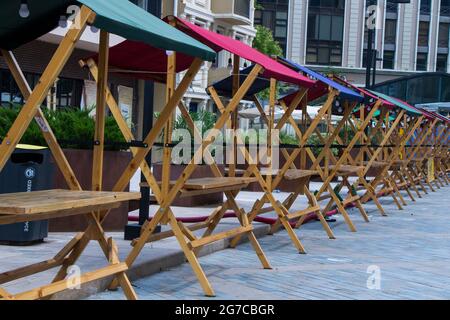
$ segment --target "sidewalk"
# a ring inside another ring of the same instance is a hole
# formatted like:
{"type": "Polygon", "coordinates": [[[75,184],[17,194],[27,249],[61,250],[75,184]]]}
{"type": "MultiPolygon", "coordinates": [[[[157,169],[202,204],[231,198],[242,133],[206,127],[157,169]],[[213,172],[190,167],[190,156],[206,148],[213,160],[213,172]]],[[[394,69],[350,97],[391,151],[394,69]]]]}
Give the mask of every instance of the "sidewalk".
{"type": "MultiPolygon", "coordinates": [[[[357,211],[349,210],[359,232],[350,234],[341,216],[337,217],[337,222],[331,224],[338,240],[328,240],[319,223],[309,224],[297,232],[308,251],[307,255],[297,255],[285,231],[262,238],[260,242],[274,268],[273,270],[262,270],[249,244],[244,244],[235,249],[228,249],[214,253],[200,260],[217,294],[217,299],[429,299],[450,299],[450,221],[448,217],[450,203],[449,186],[428,195],[414,203],[410,202],[404,211],[397,210],[390,198],[384,198],[382,202],[389,216],[381,218],[372,203],[366,204],[372,223],[364,223],[357,211]]],[[[170,270],[133,282],[140,299],[206,299],[188,264],[184,264],[170,270]]],[[[91,297],[91,299],[124,299],[119,292],[106,292],[91,297]]]]}

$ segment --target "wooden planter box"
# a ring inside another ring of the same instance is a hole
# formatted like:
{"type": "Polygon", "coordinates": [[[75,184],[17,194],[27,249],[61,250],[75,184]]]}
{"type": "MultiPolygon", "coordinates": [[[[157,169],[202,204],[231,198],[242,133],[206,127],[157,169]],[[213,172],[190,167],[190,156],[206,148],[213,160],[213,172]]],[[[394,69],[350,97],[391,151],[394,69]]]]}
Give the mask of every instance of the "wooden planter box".
{"type": "MultiPolygon", "coordinates": [[[[179,198],[178,196],[173,203],[174,206],[187,207],[195,207],[207,205],[219,204],[223,204],[224,195],[223,191],[211,194],[188,197],[179,198]]],[[[208,165],[199,165],[191,176],[190,178],[199,178],[214,177],[210,168],[208,165]]],[[[171,180],[176,180],[179,178],[186,167],[186,165],[171,165],[171,180]]],[[[153,164],[153,171],[155,178],[159,181],[161,180],[162,172],[162,164],[153,164]]],[[[224,165],[218,165],[223,175],[224,173],[224,165]]]]}
{"type": "MultiPolygon", "coordinates": [[[[103,189],[106,191],[111,191],[113,187],[129,163],[132,157],[130,152],[114,151],[105,151],[104,155],[103,178],[103,189]]],[[[84,190],[91,190],[92,170],[93,154],[92,150],[85,150],[65,149],[64,152],[81,185],[84,190]]],[[[86,219],[82,216],[74,216],[50,220],[49,228],[50,232],[75,232],[84,231],[87,226],[86,219]]],[[[129,207],[127,202],[120,207],[111,211],[108,216],[103,225],[106,231],[123,231],[125,226],[128,222],[129,207]]],[[[59,170],[56,170],[55,178],[53,188],[58,189],[67,189],[68,187],[62,174],[59,170]]],[[[123,191],[130,191],[128,187],[123,191]]]]}

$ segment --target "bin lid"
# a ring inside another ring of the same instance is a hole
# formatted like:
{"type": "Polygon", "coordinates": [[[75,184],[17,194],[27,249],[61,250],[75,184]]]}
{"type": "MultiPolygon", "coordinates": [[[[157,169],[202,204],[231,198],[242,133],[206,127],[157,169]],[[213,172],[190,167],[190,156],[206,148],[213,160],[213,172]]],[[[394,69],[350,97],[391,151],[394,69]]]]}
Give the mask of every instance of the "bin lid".
{"type": "Polygon", "coordinates": [[[33,145],[23,144],[18,144],[16,148],[18,149],[25,150],[42,150],[49,149],[46,147],[33,145]]]}

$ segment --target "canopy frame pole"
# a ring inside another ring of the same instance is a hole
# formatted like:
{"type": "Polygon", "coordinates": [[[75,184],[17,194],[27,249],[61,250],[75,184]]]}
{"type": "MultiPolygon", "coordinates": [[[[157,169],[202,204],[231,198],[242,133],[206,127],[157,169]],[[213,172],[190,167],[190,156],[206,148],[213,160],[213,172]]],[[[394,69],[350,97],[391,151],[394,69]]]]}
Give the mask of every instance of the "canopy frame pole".
{"type": "MultiPolygon", "coordinates": [[[[197,259],[196,255],[202,246],[220,239],[228,234],[247,234],[252,245],[264,268],[270,269],[271,267],[256,238],[253,232],[253,227],[246,218],[245,212],[239,207],[234,198],[236,194],[230,190],[225,192],[228,200],[224,205],[217,208],[210,216],[206,222],[197,228],[206,227],[207,229],[201,238],[195,237],[189,228],[182,223],[177,221],[173,212],[171,206],[177,195],[179,195],[187,181],[197,167],[195,160],[200,157],[205,153],[209,161],[213,161],[211,166],[213,174],[218,178],[223,178],[218,166],[214,162],[210,153],[206,148],[213,143],[219,129],[223,128],[229,118],[231,113],[236,111],[240,101],[256,79],[258,75],[262,70],[262,66],[256,65],[242,85],[238,89],[236,95],[227,107],[224,113],[217,121],[212,131],[207,135],[178,180],[174,182],[166,195],[162,196],[159,203],[160,207],[153,219],[145,224],[142,229],[141,237],[132,241],[133,248],[126,259],[127,265],[132,265],[146,243],[149,241],[154,229],[159,222],[167,220],[171,227],[171,232],[164,236],[175,236],[207,296],[215,296],[214,292],[197,259]],[[211,235],[223,215],[228,208],[234,209],[241,224],[241,227],[221,234],[211,235]]],[[[200,134],[187,110],[185,108],[183,103],[179,100],[178,105],[189,126],[195,134],[200,134]]],[[[114,287],[117,284],[113,282],[110,287],[114,287]]],[[[165,117],[170,118],[172,114],[169,114],[165,117]]],[[[157,120],[165,121],[161,117],[157,120]]],[[[164,161],[171,161],[170,157],[164,161]]]]}
{"type": "Polygon", "coordinates": [[[138,151],[120,177],[113,189],[115,191],[120,191],[124,189],[144,159],[152,148],[159,134],[166,124],[167,121],[172,114],[174,109],[178,106],[184,95],[200,69],[203,63],[201,59],[196,58],[193,62],[175,91],[172,97],[166,105],[158,118],[149,134],[145,138],[143,142],[147,145],[147,149],[141,149],[138,151]]]}
{"type": "MultiPolygon", "coordinates": [[[[335,237],[323,214],[320,209],[320,206],[316,198],[309,189],[309,182],[311,175],[302,179],[298,186],[282,204],[289,211],[298,197],[303,193],[307,198],[309,205],[304,211],[313,214],[315,214],[321,223],[323,228],[330,239],[335,239],[335,237]]],[[[299,141],[303,140],[304,135],[293,118],[289,115],[289,122],[293,128],[299,141]]],[[[280,104],[285,111],[285,115],[292,113],[296,106],[293,104],[288,108],[284,102],[280,100],[280,104]]],[[[307,215],[305,214],[300,216],[296,223],[295,228],[299,228],[303,223],[307,215]]],[[[272,226],[271,233],[275,233],[280,226],[280,222],[279,220],[272,226]]],[[[286,161],[289,161],[290,154],[285,149],[283,153],[286,161]]],[[[300,102],[302,103],[306,94],[306,91],[300,102]]],[[[309,171],[316,173],[315,169],[318,167],[312,167],[314,170],[309,171]]],[[[278,126],[279,128],[283,123],[279,121],[278,126]]],[[[300,150],[304,152],[305,147],[300,150]]],[[[303,169],[299,170],[308,171],[303,169]]],[[[312,132],[310,136],[314,133],[312,132]]]]}
{"type": "Polygon", "coordinates": [[[403,189],[407,192],[411,199],[414,199],[409,189],[412,187],[420,198],[422,197],[418,190],[408,169],[404,154],[406,148],[406,144],[414,135],[422,122],[424,117],[422,116],[413,121],[413,117],[410,117],[409,123],[404,121],[404,127],[399,129],[396,137],[391,138],[394,144],[399,147],[394,147],[392,151],[391,160],[392,173],[391,174],[392,180],[396,185],[398,189],[403,189]],[[396,178],[399,179],[399,183],[396,182],[396,178]],[[403,132],[409,132],[407,135],[403,132]],[[398,164],[395,162],[398,161],[398,164]]]}
{"type": "MultiPolygon", "coordinates": [[[[106,103],[122,134],[125,140],[130,143],[135,140],[135,138],[131,130],[122,115],[120,108],[117,103],[108,87],[106,87],[105,90],[106,103]]],[[[160,204],[161,200],[161,191],[159,186],[154,176],[151,171],[150,166],[145,159],[140,165],[141,170],[146,179],[147,183],[149,184],[156,199],[160,204]]],[[[98,81],[98,67],[93,59],[89,59],[86,61],[80,61],[79,63],[81,67],[85,67],[89,68],[89,70],[94,80],[94,81],[98,81]]],[[[138,148],[134,147],[129,148],[134,156],[138,152],[138,148]]]]}
{"type": "MultiPolygon", "coordinates": [[[[277,187],[288,170],[298,155],[302,147],[307,143],[309,136],[313,133],[315,128],[319,125],[320,121],[316,120],[311,125],[300,141],[300,147],[293,152],[297,155],[292,155],[286,159],[286,163],[279,171],[271,186],[269,186],[256,166],[249,165],[246,175],[253,173],[258,179],[260,185],[264,192],[264,196],[260,199],[256,201],[254,206],[248,215],[250,221],[253,221],[258,215],[264,211],[263,207],[266,203],[270,203],[271,207],[277,214],[278,218],[270,232],[275,232],[278,227],[282,225],[288,233],[294,245],[300,253],[307,253],[290,224],[290,220],[305,216],[309,213],[315,213],[320,220],[329,237],[334,239],[334,235],[320,212],[320,208],[311,195],[303,186],[306,182],[305,180],[294,193],[294,195],[286,200],[284,204],[276,200],[273,196],[272,192],[277,187]],[[288,209],[284,206],[298,193],[299,195],[304,189],[310,203],[308,209],[295,213],[290,214],[288,209]]],[[[292,113],[307,93],[306,89],[300,89],[291,104],[287,109],[288,111],[275,128],[279,130],[287,121],[292,120],[292,113]]],[[[240,240],[238,236],[231,241],[231,246],[234,246],[240,240]]],[[[249,158],[248,151],[245,147],[241,149],[244,152],[247,159],[249,158]]],[[[325,113],[331,105],[330,101],[321,113],[325,113]]]]}
{"type": "MultiPolygon", "coordinates": [[[[396,194],[399,196],[403,204],[406,204],[396,185],[395,181],[390,177],[388,173],[394,161],[390,161],[388,162],[384,162],[384,166],[381,170],[374,178],[370,183],[370,185],[376,194],[377,187],[383,180],[385,185],[384,191],[390,194],[400,210],[404,210],[402,206],[398,201],[396,194]]],[[[383,151],[383,150],[400,123],[405,113],[403,109],[397,116],[393,122],[391,126],[386,128],[388,130],[383,136],[382,140],[379,144],[378,148],[374,151],[370,160],[366,165],[364,172],[365,177],[369,171],[378,157],[383,151]]],[[[381,130],[381,124],[383,124],[385,117],[389,118],[389,113],[386,107],[385,109],[386,111],[380,115],[380,119],[378,123],[376,128],[380,128],[378,129],[381,130]]],[[[367,191],[362,197],[362,202],[366,203],[371,196],[367,191]]],[[[376,203],[380,211],[383,209],[380,203],[380,206],[376,203]]],[[[375,129],[373,136],[375,136],[377,132],[375,129]]],[[[371,137],[369,135],[369,140],[371,137]]]]}
{"type": "MultiPolygon", "coordinates": [[[[380,105],[381,111],[380,120],[374,129],[367,133],[363,132],[362,135],[367,143],[361,148],[355,159],[364,159],[366,155],[370,158],[368,162],[362,162],[362,164],[365,168],[362,177],[366,177],[367,174],[372,167],[378,155],[377,151],[374,154],[366,144],[372,144],[372,139],[376,138],[376,134],[381,131],[381,127],[388,112],[387,108],[382,108],[383,104],[380,105]]],[[[366,184],[367,180],[359,178],[357,182],[354,184],[354,188],[357,188],[359,183],[367,186],[371,185],[371,197],[381,214],[385,216],[386,214],[381,204],[378,200],[376,190],[373,186],[372,183],[366,184]]],[[[384,177],[377,175],[384,180],[387,186],[384,190],[391,195],[399,210],[404,210],[394,193],[390,191],[391,185],[395,186],[388,174],[384,177]]],[[[395,190],[401,201],[405,205],[407,205],[397,188],[392,187],[393,191],[395,190]]],[[[384,133],[385,138],[384,141],[388,141],[389,133],[388,135],[389,122],[387,122],[386,130],[384,133]]],[[[382,150],[384,144],[382,143],[376,150],[382,150]]],[[[356,134],[357,129],[353,124],[352,129],[356,134]]],[[[353,114],[353,119],[356,123],[356,119],[353,114]]],[[[361,109],[366,106],[361,105],[361,109]]],[[[351,155],[348,156],[351,160],[351,155]]],[[[379,101],[383,102],[380,98],[379,101]]],[[[400,122],[401,118],[398,119],[400,122]]],[[[377,173],[382,173],[382,171],[377,173]]]]}
{"type": "MultiPolygon", "coordinates": [[[[53,156],[54,157],[58,167],[63,175],[68,186],[72,190],[81,190],[81,186],[76,177],[76,176],[58,142],[40,106],[39,108],[38,106],[35,120],[43,136],[46,141],[53,156]]],[[[1,50],[2,55],[20,91],[27,101],[32,91],[14,55],[11,51],[1,50]]]]}
{"type": "MultiPolygon", "coordinates": [[[[125,121],[116,102],[108,88],[106,88],[107,103],[126,140],[130,141],[134,140],[132,133],[125,121]]],[[[210,235],[222,217],[229,205],[227,204],[218,211],[212,214],[205,223],[199,224],[194,227],[190,228],[185,227],[182,225],[179,227],[183,227],[183,231],[189,232],[188,229],[195,230],[207,227],[205,233],[202,238],[210,235]]],[[[161,192],[159,186],[150,170],[150,169],[146,161],[141,164],[141,168],[147,181],[152,189],[158,204],[161,204],[162,200],[161,192]]],[[[257,252],[258,256],[266,269],[271,269],[270,265],[258,243],[253,233],[248,233],[251,242],[257,252]]],[[[181,100],[178,106],[190,129],[198,135],[200,135],[189,113],[181,100]]],[[[91,58],[86,62],[80,61],[81,66],[88,66],[94,79],[97,79],[97,67],[95,63],[91,58]]],[[[160,235],[156,235],[148,238],[147,242],[163,239],[175,235],[173,231],[169,232],[166,232],[160,235]]],[[[130,265],[133,263],[138,254],[132,255],[131,252],[126,262],[130,265]]],[[[216,164],[212,164],[214,175],[221,174],[216,164]]],[[[207,149],[205,153],[208,157],[208,161],[213,161],[211,156],[207,149]]],[[[135,248],[140,241],[140,239],[135,239],[132,243],[135,248]]],[[[118,284],[116,280],[110,285],[110,288],[115,288],[118,284]]],[[[137,151],[136,148],[130,148],[135,155],[137,151]]],[[[156,217],[150,222],[155,222],[157,221],[156,217]]],[[[230,198],[230,195],[226,193],[227,197],[230,198]]],[[[236,203],[233,208],[237,207],[236,203]]],[[[197,266],[195,270],[199,270],[197,266]]],[[[169,210],[169,212],[174,213],[169,210]]]]}
{"type": "MultiPolygon", "coordinates": [[[[376,103],[369,113],[359,125],[358,131],[345,149],[337,162],[332,167],[329,174],[322,177],[324,183],[316,195],[319,199],[325,190],[328,190],[334,201],[337,206],[338,210],[344,217],[351,232],[356,232],[356,228],[345,210],[345,205],[354,201],[356,205],[365,221],[369,221],[367,214],[362,205],[360,197],[356,195],[352,195],[351,187],[347,179],[348,175],[345,171],[341,169],[349,156],[351,151],[358,141],[361,141],[361,137],[369,123],[380,106],[380,103],[376,103]],[[339,198],[336,193],[344,186],[349,187],[349,198],[342,201],[339,198]],[[338,175],[342,176],[343,180],[341,184],[338,187],[336,191],[331,187],[331,181],[338,175]]],[[[348,103],[346,106],[348,115],[341,120],[345,123],[349,118],[354,106],[349,107],[348,103]],[[348,107],[351,109],[349,113],[348,107]]],[[[332,202],[331,199],[323,211],[326,211],[331,208],[332,202]]],[[[369,191],[373,193],[368,183],[363,186],[369,191]]],[[[363,170],[357,170],[356,172],[360,178],[363,170]]],[[[334,136],[337,136],[339,132],[334,131],[334,136]]],[[[342,126],[338,127],[340,131],[342,126]]]]}
{"type": "MultiPolygon", "coordinates": [[[[27,100],[0,147],[0,171],[4,167],[25,132],[34,118],[38,123],[41,130],[58,165],[61,170],[68,185],[71,190],[82,190],[79,183],[52,131],[40,107],[48,92],[70,57],[74,50],[76,45],[88,24],[93,22],[96,14],[86,6],[82,6],[77,18],[78,24],[73,24],[61,42],[46,68],[34,90],[30,88],[13,54],[2,49],[2,53],[23,95],[27,100]]],[[[31,291],[24,296],[32,298],[49,298],[55,293],[61,291],[61,282],[67,274],[67,268],[75,263],[89,242],[93,240],[97,240],[110,264],[106,269],[93,271],[90,276],[102,278],[108,275],[114,275],[123,289],[126,297],[135,300],[137,297],[125,273],[127,269],[124,265],[118,268],[121,264],[116,250],[111,250],[115,245],[113,240],[108,240],[97,216],[92,212],[85,215],[89,224],[85,232],[74,238],[69,242],[71,250],[62,250],[54,257],[62,262],[61,267],[51,284],[31,291]],[[44,288],[48,294],[43,294],[44,288]],[[115,265],[119,266],[114,269],[115,265]]],[[[41,271],[37,269],[30,274],[41,271]]],[[[16,273],[12,270],[11,275],[16,273]]],[[[17,297],[21,297],[20,293],[17,297]]]]}
{"type": "Polygon", "coordinates": [[[86,26],[88,21],[93,20],[96,14],[83,5],[79,14],[80,20],[80,28],[73,26],[71,27],[59,46],[41,77],[40,81],[29,97],[15,121],[0,145],[0,170],[3,168],[19,142],[46,96],[51,87],[63,68],[75,48],[75,44],[80,38],[86,26]]]}

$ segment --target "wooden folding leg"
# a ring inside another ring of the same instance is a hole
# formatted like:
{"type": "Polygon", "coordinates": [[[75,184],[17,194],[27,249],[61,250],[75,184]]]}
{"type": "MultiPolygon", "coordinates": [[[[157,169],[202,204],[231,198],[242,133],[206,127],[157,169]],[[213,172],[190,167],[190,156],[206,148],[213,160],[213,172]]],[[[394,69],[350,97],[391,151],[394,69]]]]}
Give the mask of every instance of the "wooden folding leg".
{"type": "Polygon", "coordinates": [[[95,14],[95,13],[83,5],[78,17],[80,24],[73,24],[59,46],[43,74],[40,80],[29,97],[15,121],[0,145],[0,169],[2,169],[19,142],[35,115],[39,107],[47,96],[48,92],[68,60],[83,32],[86,27],[87,23],[95,14]]]}

